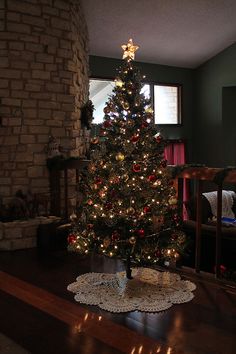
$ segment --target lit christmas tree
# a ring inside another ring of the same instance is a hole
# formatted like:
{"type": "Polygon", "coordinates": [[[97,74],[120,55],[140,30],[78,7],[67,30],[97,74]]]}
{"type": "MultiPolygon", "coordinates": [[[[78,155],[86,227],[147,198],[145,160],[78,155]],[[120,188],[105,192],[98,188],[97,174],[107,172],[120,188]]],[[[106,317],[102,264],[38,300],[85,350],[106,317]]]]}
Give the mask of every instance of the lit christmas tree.
{"type": "Polygon", "coordinates": [[[99,136],[92,139],[91,144],[91,160],[87,172],[82,176],[79,188],[84,191],[85,198],[81,214],[68,238],[69,249],[83,254],[95,251],[110,257],[119,257],[127,261],[127,277],[131,278],[130,261],[140,264],[162,264],[176,258],[183,252],[185,244],[185,236],[180,229],[180,218],[177,206],[176,192],[167,167],[167,163],[163,156],[165,142],[160,132],[156,131],[153,120],[153,111],[150,105],[150,100],[140,93],[143,86],[140,72],[133,64],[135,52],[138,48],[130,39],[127,45],[122,45],[124,62],[115,81],[115,88],[104,109],[104,121],[99,136]]]}

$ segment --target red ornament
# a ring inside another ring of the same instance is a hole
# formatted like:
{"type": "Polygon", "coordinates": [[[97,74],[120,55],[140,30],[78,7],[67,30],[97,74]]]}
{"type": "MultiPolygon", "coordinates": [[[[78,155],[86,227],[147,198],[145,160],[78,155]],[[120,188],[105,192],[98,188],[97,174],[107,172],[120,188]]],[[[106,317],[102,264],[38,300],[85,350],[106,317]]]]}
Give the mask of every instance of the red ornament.
{"type": "Polygon", "coordinates": [[[112,203],[108,202],[105,204],[105,209],[108,210],[112,209],[113,206],[112,203]]]}
{"type": "Polygon", "coordinates": [[[143,209],[144,213],[146,213],[146,214],[150,212],[151,210],[152,209],[148,206],[145,206],[143,209]]]}
{"type": "Polygon", "coordinates": [[[160,258],[162,253],[161,252],[160,248],[159,250],[158,248],[155,252],[155,256],[158,258],[160,258]]]}
{"type": "Polygon", "coordinates": [[[93,203],[92,199],[89,199],[87,202],[88,205],[92,205],[93,203]]]}
{"type": "Polygon", "coordinates": [[[141,126],[141,128],[147,128],[149,124],[147,123],[149,122],[144,121],[141,126]]]}
{"type": "Polygon", "coordinates": [[[159,143],[160,143],[163,139],[161,135],[158,135],[156,138],[156,142],[159,143]]]}
{"type": "Polygon", "coordinates": [[[177,224],[180,220],[180,216],[178,214],[174,214],[173,219],[177,224]]]}
{"type": "Polygon", "coordinates": [[[119,240],[120,236],[119,232],[116,230],[112,233],[112,234],[111,238],[113,242],[119,240]]]}
{"type": "Polygon", "coordinates": [[[104,120],[103,127],[105,128],[109,128],[112,124],[110,120],[106,120],[105,122],[104,120]]]}
{"type": "Polygon", "coordinates": [[[139,139],[140,138],[138,134],[135,135],[131,137],[131,142],[136,143],[139,139]]]}
{"type": "Polygon", "coordinates": [[[98,184],[102,184],[103,180],[101,178],[97,177],[95,179],[95,183],[98,184]]]}
{"type": "Polygon", "coordinates": [[[144,229],[141,229],[137,230],[137,232],[140,238],[141,238],[145,237],[145,233],[144,229]]]}
{"type": "Polygon", "coordinates": [[[69,234],[67,238],[68,243],[71,244],[75,243],[76,241],[76,235],[74,234],[69,234]]]}
{"type": "Polygon", "coordinates": [[[141,170],[141,166],[138,164],[134,164],[132,168],[134,172],[140,172],[141,170]]]}
{"type": "Polygon", "coordinates": [[[153,174],[153,175],[148,176],[148,180],[151,182],[155,182],[157,178],[156,175],[153,174]]]}

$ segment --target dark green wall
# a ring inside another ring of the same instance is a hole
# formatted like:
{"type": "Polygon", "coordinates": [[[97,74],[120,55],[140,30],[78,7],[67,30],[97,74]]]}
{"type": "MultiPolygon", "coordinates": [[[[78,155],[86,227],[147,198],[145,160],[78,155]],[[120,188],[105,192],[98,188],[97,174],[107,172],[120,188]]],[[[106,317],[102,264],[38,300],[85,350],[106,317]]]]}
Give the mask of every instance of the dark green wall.
{"type": "MultiPolygon", "coordinates": [[[[136,63],[142,74],[147,76],[145,80],[148,82],[165,83],[174,83],[182,85],[182,119],[183,123],[182,126],[175,127],[167,126],[162,126],[161,130],[166,138],[173,139],[183,138],[187,140],[188,148],[188,155],[191,156],[191,144],[188,142],[192,140],[192,118],[193,114],[192,110],[193,104],[193,70],[189,69],[160,65],[137,62],[136,63]]],[[[122,61],[120,60],[103,57],[94,56],[90,56],[90,77],[94,77],[114,79],[117,73],[117,68],[121,67],[122,61]]]]}
{"type": "Polygon", "coordinates": [[[220,167],[236,165],[236,90],[232,87],[236,87],[236,44],[234,44],[195,70],[194,95],[194,108],[193,135],[193,162],[204,163],[209,166],[220,167]]]}

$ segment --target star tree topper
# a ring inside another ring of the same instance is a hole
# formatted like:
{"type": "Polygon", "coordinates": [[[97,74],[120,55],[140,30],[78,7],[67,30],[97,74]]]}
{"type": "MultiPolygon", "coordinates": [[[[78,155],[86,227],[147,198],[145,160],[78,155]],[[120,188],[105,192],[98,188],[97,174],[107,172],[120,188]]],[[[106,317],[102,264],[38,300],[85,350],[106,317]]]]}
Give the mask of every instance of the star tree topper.
{"type": "Polygon", "coordinates": [[[139,49],[139,46],[133,45],[133,40],[131,39],[129,39],[128,43],[124,45],[121,46],[124,51],[123,56],[122,58],[125,59],[125,58],[134,60],[135,56],[135,52],[139,49]]]}

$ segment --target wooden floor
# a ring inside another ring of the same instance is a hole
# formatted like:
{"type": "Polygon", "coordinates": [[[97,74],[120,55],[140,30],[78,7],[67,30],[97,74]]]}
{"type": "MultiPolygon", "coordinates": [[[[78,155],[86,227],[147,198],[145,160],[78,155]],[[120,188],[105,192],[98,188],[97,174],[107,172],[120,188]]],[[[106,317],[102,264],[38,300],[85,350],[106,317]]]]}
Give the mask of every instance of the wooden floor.
{"type": "Polygon", "coordinates": [[[121,262],[100,257],[82,257],[64,252],[51,253],[46,256],[39,255],[36,250],[24,250],[26,251],[0,252],[0,332],[30,352],[44,354],[70,354],[74,353],[85,354],[114,354],[118,353],[141,354],[152,354],[156,353],[175,354],[179,353],[194,354],[236,354],[236,293],[234,289],[229,288],[224,289],[215,284],[211,284],[203,281],[195,281],[197,288],[194,299],[188,303],[174,306],[165,312],[154,314],[148,314],[136,312],[124,314],[112,314],[101,310],[96,307],[80,305],[74,301],[73,294],[67,291],[67,285],[74,281],[77,276],[90,271],[101,272],[115,272],[124,268],[121,262]]]}

